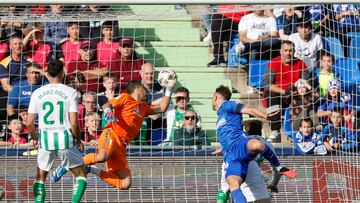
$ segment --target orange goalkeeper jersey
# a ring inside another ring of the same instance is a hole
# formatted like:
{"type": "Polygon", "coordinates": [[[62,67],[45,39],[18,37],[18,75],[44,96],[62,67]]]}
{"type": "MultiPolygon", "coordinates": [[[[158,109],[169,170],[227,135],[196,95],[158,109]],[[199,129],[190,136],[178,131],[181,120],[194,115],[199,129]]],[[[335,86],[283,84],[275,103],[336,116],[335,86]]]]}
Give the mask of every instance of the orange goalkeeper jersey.
{"type": "Polygon", "coordinates": [[[128,143],[135,138],[138,134],[141,126],[143,122],[145,116],[153,114],[154,107],[153,105],[149,105],[144,102],[137,101],[127,93],[122,93],[121,95],[115,98],[110,101],[113,107],[113,111],[118,121],[109,122],[106,127],[111,128],[116,132],[117,136],[124,139],[128,143]]]}

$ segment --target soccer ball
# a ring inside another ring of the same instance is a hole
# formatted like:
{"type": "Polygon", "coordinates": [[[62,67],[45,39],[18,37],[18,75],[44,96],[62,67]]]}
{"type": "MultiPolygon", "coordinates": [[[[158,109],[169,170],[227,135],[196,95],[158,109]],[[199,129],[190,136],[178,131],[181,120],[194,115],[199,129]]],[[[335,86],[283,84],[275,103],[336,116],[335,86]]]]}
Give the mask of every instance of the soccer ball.
{"type": "Polygon", "coordinates": [[[168,83],[169,80],[174,80],[176,81],[177,79],[177,75],[175,71],[171,69],[167,68],[162,70],[161,70],[158,76],[158,81],[159,83],[162,87],[166,87],[168,83]]]}

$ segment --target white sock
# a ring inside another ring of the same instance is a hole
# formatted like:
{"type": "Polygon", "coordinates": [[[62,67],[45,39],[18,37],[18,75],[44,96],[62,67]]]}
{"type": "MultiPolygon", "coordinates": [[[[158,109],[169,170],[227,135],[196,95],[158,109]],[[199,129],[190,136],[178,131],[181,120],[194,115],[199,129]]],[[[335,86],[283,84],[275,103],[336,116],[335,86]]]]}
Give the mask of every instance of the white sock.
{"type": "Polygon", "coordinates": [[[281,166],[276,167],[276,170],[278,171],[282,170],[280,169],[284,167],[280,165],[281,166]]]}
{"type": "Polygon", "coordinates": [[[101,169],[95,166],[96,165],[90,165],[92,166],[88,166],[90,167],[90,171],[89,172],[96,175],[96,176],[100,176],[101,169]]]}

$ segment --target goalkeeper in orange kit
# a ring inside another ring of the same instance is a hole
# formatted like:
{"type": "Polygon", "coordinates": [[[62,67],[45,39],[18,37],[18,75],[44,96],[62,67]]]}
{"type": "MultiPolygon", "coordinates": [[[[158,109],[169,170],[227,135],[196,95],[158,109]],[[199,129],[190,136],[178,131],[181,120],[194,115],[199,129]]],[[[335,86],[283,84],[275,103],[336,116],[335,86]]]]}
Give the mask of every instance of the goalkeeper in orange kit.
{"type": "MultiPolygon", "coordinates": [[[[131,174],[126,158],[126,147],[138,134],[143,121],[146,116],[154,114],[162,113],[166,111],[170,102],[171,96],[171,92],[176,82],[176,76],[175,79],[169,80],[165,86],[165,95],[162,100],[158,105],[146,105],[147,91],[140,81],[130,81],[127,87],[127,93],[123,93],[119,96],[109,101],[107,108],[104,108],[105,117],[109,122],[103,131],[98,141],[98,145],[96,153],[87,154],[84,158],[84,164],[87,165],[87,171],[98,176],[104,181],[117,188],[123,190],[129,189],[132,181],[131,174]],[[107,167],[106,171],[98,168],[93,164],[105,162],[107,167]]],[[[53,182],[57,182],[68,170],[62,166],[59,166],[55,171],[51,178],[53,182]]]]}

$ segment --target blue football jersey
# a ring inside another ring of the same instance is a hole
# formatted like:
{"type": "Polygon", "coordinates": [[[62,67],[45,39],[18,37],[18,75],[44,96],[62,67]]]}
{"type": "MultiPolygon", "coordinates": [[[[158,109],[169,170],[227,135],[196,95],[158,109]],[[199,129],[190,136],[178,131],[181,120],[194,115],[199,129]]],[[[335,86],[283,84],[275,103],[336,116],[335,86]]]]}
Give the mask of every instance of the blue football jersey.
{"type": "Polygon", "coordinates": [[[216,123],[217,134],[221,145],[223,150],[226,152],[227,150],[234,142],[242,137],[245,137],[243,130],[242,114],[240,113],[244,107],[244,105],[238,102],[230,101],[224,101],[221,105],[217,112],[218,118],[218,119],[216,123]]]}

